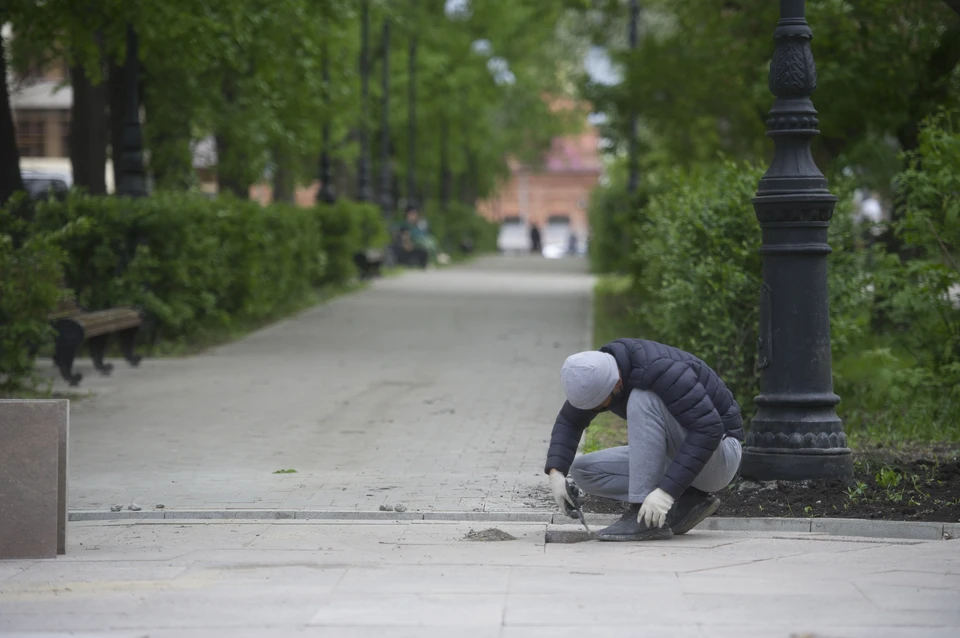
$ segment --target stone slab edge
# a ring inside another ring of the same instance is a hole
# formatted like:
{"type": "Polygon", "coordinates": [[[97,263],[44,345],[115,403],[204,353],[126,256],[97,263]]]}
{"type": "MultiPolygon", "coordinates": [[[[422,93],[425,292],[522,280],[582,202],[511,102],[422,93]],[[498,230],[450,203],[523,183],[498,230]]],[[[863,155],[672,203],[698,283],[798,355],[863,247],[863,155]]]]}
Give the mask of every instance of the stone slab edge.
{"type": "MultiPolygon", "coordinates": [[[[540,512],[401,512],[301,510],[239,510],[182,510],[105,512],[101,511],[70,511],[69,518],[70,522],[91,521],[175,519],[180,520],[219,520],[242,519],[271,520],[324,520],[431,521],[496,522],[538,523],[560,525],[568,525],[576,523],[563,515],[540,512]]],[[[711,517],[700,524],[701,529],[718,531],[771,532],[811,532],[830,535],[925,540],[960,539],[960,523],[947,523],[825,518],[816,519],[711,517]]],[[[591,529],[611,524],[620,517],[610,514],[586,515],[591,529]]]]}

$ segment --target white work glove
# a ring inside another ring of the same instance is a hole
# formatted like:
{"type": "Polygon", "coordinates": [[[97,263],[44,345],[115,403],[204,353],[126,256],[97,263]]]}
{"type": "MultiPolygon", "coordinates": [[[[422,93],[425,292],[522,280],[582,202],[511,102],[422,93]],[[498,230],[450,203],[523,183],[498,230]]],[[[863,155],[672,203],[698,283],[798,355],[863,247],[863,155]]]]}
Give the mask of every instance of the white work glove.
{"type": "Polygon", "coordinates": [[[652,528],[661,528],[665,522],[667,514],[673,505],[675,499],[660,488],[657,488],[646,497],[642,504],[638,514],[638,523],[642,523],[652,528]]]}
{"type": "Polygon", "coordinates": [[[561,512],[570,517],[574,505],[567,491],[567,483],[566,476],[558,470],[552,469],[549,474],[549,481],[554,498],[561,512]]]}

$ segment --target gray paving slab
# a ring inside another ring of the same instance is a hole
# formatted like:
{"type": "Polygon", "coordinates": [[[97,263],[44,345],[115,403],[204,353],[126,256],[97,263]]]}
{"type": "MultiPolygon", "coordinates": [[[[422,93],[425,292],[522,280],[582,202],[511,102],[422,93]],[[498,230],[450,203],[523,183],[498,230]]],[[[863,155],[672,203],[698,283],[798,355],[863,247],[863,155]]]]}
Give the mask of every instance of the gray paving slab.
{"type": "Polygon", "coordinates": [[[465,541],[473,523],[434,521],[194,521],[140,521],[73,523],[67,556],[54,560],[16,561],[0,565],[0,636],[180,636],[450,636],[490,638],[634,635],[640,636],[773,637],[778,636],[943,638],[960,632],[960,556],[954,542],[834,537],[810,533],[695,530],[684,537],[644,544],[587,542],[575,545],[543,545],[546,524],[510,522],[495,524],[517,540],[498,542],[465,541]]]}
{"type": "MultiPolygon", "coordinates": [[[[137,370],[119,364],[111,377],[98,376],[84,359],[77,363],[91,397],[73,402],[71,420],[70,510],[108,511],[111,504],[165,505],[167,509],[377,510],[380,505],[402,503],[411,511],[521,511],[539,505],[544,494],[542,466],[552,419],[563,400],[557,373],[565,355],[589,346],[588,330],[592,282],[583,259],[553,260],[492,257],[459,267],[378,280],[367,290],[333,300],[226,346],[188,358],[146,359],[137,370]],[[297,473],[273,474],[288,468],[297,473]]],[[[39,371],[54,374],[46,360],[39,362],[39,371]]]]}
{"type": "Polygon", "coordinates": [[[822,519],[811,519],[811,531],[815,532],[820,531],[831,534],[855,536],[878,537],[892,536],[899,538],[908,538],[928,540],[940,540],[943,536],[943,523],[933,523],[897,521],[878,521],[859,519],[847,519],[826,518],[822,519]]]}

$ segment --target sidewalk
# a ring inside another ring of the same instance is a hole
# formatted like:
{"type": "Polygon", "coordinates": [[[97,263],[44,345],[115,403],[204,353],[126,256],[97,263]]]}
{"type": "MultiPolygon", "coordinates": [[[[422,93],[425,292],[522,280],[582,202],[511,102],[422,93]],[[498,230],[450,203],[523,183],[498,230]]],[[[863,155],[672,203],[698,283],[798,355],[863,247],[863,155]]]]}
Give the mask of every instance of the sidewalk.
{"type": "Polygon", "coordinates": [[[669,638],[781,638],[811,636],[822,638],[952,638],[960,634],[960,541],[901,541],[828,537],[812,534],[753,534],[695,530],[686,536],[655,543],[543,545],[545,524],[492,524],[517,540],[490,542],[463,540],[470,530],[486,530],[486,525],[431,522],[213,522],[147,521],[72,524],[68,555],[55,560],[0,562],[0,636],[121,636],[127,638],[225,638],[298,636],[332,638],[586,638],[618,636],[669,638]]]}
{"type": "Polygon", "coordinates": [[[492,257],[460,267],[378,280],[366,291],[336,299],[235,343],[189,359],[146,359],[138,370],[119,363],[111,377],[98,377],[87,358],[79,362],[83,386],[96,396],[71,403],[70,510],[109,510],[110,505],[136,502],[149,511],[158,503],[169,509],[254,509],[377,510],[380,505],[402,503],[412,511],[516,511],[538,506],[544,493],[542,466],[552,421],[562,402],[558,371],[567,354],[589,347],[588,331],[592,282],[584,261],[492,257]],[[273,474],[291,468],[297,473],[273,474]]]}

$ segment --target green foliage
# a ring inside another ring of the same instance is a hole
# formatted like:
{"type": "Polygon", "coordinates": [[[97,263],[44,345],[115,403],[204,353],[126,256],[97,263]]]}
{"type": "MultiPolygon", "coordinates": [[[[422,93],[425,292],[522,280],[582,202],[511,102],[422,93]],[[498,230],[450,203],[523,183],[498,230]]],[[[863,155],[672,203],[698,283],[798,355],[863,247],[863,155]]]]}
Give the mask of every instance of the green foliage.
{"type": "Polygon", "coordinates": [[[652,198],[645,212],[646,220],[636,223],[629,234],[637,244],[628,265],[635,281],[635,295],[644,302],[637,317],[639,336],[670,344],[697,354],[717,370],[737,397],[751,396],[756,387],[755,361],[756,353],[758,292],[760,285],[759,229],[750,201],[762,172],[758,169],[730,162],[692,172],[674,171],[668,178],[664,192],[652,198]]]}
{"type": "MultiPolygon", "coordinates": [[[[641,141],[646,155],[656,155],[667,167],[713,161],[717,153],[749,160],[761,159],[770,149],[764,138],[764,117],[774,100],[768,89],[768,65],[775,46],[771,37],[778,20],[778,2],[731,3],[718,0],[647,0],[642,3],[640,46],[631,52],[624,41],[629,13],[621,1],[593,0],[578,28],[600,46],[608,47],[614,60],[622,64],[624,82],[614,86],[595,85],[583,78],[583,96],[609,117],[604,132],[614,143],[612,149],[624,151],[632,114],[639,114],[641,141]]],[[[810,0],[805,13],[815,35],[811,46],[817,64],[817,86],[814,98],[822,133],[814,142],[815,155],[823,172],[833,176],[847,166],[858,173],[862,184],[889,192],[889,180],[900,168],[896,160],[897,148],[913,148],[915,126],[940,105],[956,104],[960,94],[960,16],[944,2],[903,2],[899,0],[810,0]]]]}
{"type": "Polygon", "coordinates": [[[31,376],[33,365],[32,349],[52,340],[53,334],[46,317],[55,307],[59,298],[60,256],[55,244],[55,237],[50,235],[26,235],[25,225],[10,212],[18,205],[15,200],[5,208],[0,208],[0,388],[15,388],[31,376]]]}
{"type": "Polygon", "coordinates": [[[960,440],[960,270],[957,266],[957,255],[960,248],[960,131],[956,130],[957,112],[934,117],[920,134],[918,151],[908,154],[909,166],[898,178],[904,205],[904,216],[896,223],[896,232],[906,243],[912,258],[906,261],[875,249],[868,274],[874,290],[872,333],[859,342],[857,349],[838,361],[835,370],[839,392],[845,399],[848,430],[855,434],[862,431],[883,442],[906,437],[928,440],[960,440]]]}
{"type": "Polygon", "coordinates": [[[439,204],[431,203],[426,207],[425,215],[428,222],[430,234],[436,238],[445,253],[458,257],[465,253],[464,246],[473,245],[473,252],[493,252],[497,249],[496,245],[499,225],[491,222],[481,215],[473,208],[453,201],[446,211],[440,211],[439,204]]]}
{"type": "Polygon", "coordinates": [[[320,223],[322,237],[321,242],[327,256],[327,265],[324,280],[329,283],[338,283],[349,279],[355,272],[353,258],[356,253],[368,249],[381,249],[388,243],[389,239],[380,211],[375,205],[353,202],[342,198],[332,205],[320,204],[316,209],[320,223]]]}
{"type": "Polygon", "coordinates": [[[64,202],[48,202],[39,206],[34,224],[40,232],[53,231],[72,223],[69,232],[62,232],[59,243],[65,255],[64,269],[68,286],[76,291],[79,304],[95,309],[130,303],[144,308],[154,324],[157,335],[167,340],[187,339],[201,330],[228,329],[236,323],[265,320],[275,316],[278,310],[306,298],[317,285],[343,283],[355,273],[352,268],[329,269],[328,249],[335,249],[349,256],[360,247],[361,229],[370,225],[362,219],[368,208],[345,204],[339,207],[343,223],[335,227],[329,211],[278,204],[265,207],[226,196],[211,200],[195,193],[163,193],[141,199],[94,197],[74,194],[64,202]]]}
{"type": "MultiPolygon", "coordinates": [[[[853,220],[848,182],[831,185],[840,198],[830,228],[829,287],[835,389],[842,398],[838,411],[853,442],[960,441],[960,272],[957,268],[960,228],[957,222],[960,198],[960,135],[955,128],[956,114],[945,114],[931,120],[920,134],[918,150],[908,155],[909,167],[898,178],[905,213],[895,228],[913,256],[909,261],[885,253],[882,245],[864,246],[864,232],[853,220]]],[[[597,339],[604,342],[619,336],[635,336],[665,342],[695,353],[716,369],[735,393],[749,417],[751,399],[759,389],[755,365],[758,316],[757,291],[761,281],[760,232],[750,201],[762,172],[759,168],[729,162],[670,172],[646,207],[621,231],[635,248],[625,261],[629,279],[602,278],[596,294],[597,339]]]]}
{"type": "Polygon", "coordinates": [[[633,244],[634,238],[633,234],[622,230],[632,228],[646,220],[645,206],[649,200],[649,182],[645,181],[640,191],[632,196],[626,190],[625,184],[619,181],[606,186],[596,188],[592,191],[588,207],[590,230],[589,256],[591,267],[596,273],[609,273],[626,272],[629,266],[630,256],[635,248],[633,244]]]}

